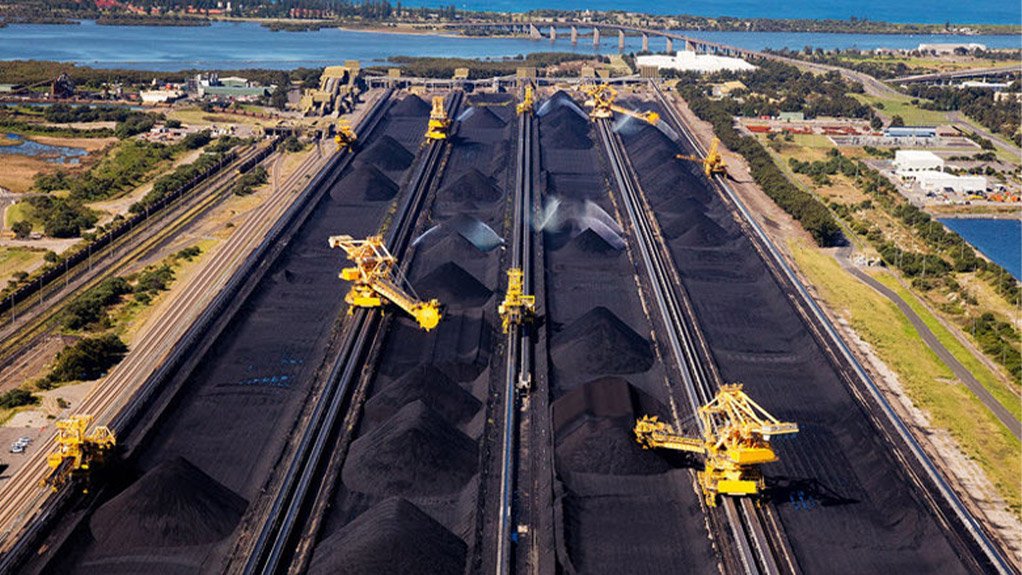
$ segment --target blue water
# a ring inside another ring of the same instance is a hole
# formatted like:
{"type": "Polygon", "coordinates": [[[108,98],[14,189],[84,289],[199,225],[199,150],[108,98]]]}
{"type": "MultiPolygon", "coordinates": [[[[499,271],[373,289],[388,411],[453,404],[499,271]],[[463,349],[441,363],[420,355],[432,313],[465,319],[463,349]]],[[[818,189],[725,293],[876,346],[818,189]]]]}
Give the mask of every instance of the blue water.
{"type": "Polygon", "coordinates": [[[946,226],[960,235],[986,256],[1006,269],[1018,279],[1022,279],[1022,220],[954,218],[940,220],[946,226]]]}
{"type": "Polygon", "coordinates": [[[16,134],[7,134],[7,138],[19,141],[18,144],[0,146],[0,155],[20,155],[32,157],[40,157],[49,163],[68,164],[78,164],[80,157],[87,155],[87,151],[80,148],[48,145],[26,139],[16,134]]]}
{"type": "MultiPolygon", "coordinates": [[[[161,27],[99,26],[92,22],[84,22],[80,25],[10,25],[0,30],[0,60],[38,59],[72,62],[100,68],[121,68],[157,70],[259,68],[286,69],[302,66],[314,67],[339,63],[346,59],[358,59],[365,65],[380,64],[393,55],[500,58],[541,51],[573,51],[586,54],[595,52],[591,41],[581,41],[574,48],[562,33],[557,43],[516,38],[468,38],[362,32],[328,29],[311,32],[272,32],[255,23],[219,22],[207,27],[161,27]]],[[[915,48],[920,42],[982,42],[992,48],[1019,47],[1020,37],[1009,35],[965,36],[834,34],[743,32],[691,32],[692,36],[752,49],[814,46],[828,48],[915,48]]],[[[618,51],[616,38],[606,34],[599,51],[610,54],[618,51]]],[[[628,37],[625,51],[638,51],[641,46],[639,37],[628,37]]],[[[651,50],[663,50],[662,40],[651,39],[651,50]]]]}
{"type": "MultiPolygon", "coordinates": [[[[631,0],[463,0],[454,3],[459,9],[507,12],[522,12],[540,9],[583,10],[618,10],[662,14],[687,14],[711,17],[726,16],[795,19],[847,19],[851,17],[889,22],[944,23],[948,21],[958,24],[965,23],[1022,24],[1022,8],[1017,0],[973,0],[966,2],[951,0],[903,0],[897,3],[886,0],[860,0],[856,2],[842,2],[813,0],[791,0],[768,2],[757,0],[703,0],[698,2],[631,0]]],[[[404,0],[403,6],[445,6],[453,4],[448,0],[404,0]]]]}

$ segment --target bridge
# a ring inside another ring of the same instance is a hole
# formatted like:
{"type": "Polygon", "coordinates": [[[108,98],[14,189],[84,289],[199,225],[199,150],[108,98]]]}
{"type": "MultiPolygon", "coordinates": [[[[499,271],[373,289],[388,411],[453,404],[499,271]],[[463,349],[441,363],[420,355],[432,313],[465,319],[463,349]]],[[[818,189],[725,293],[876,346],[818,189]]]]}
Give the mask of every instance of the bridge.
{"type": "Polygon", "coordinates": [[[1015,65],[1004,65],[1006,66],[977,68],[944,72],[911,75],[895,78],[888,81],[894,84],[925,83],[947,83],[956,80],[974,78],[1017,78],[1022,77],[1022,67],[1015,65]]]}
{"type": "Polygon", "coordinates": [[[447,23],[440,25],[445,28],[467,31],[488,31],[508,35],[523,36],[538,40],[547,39],[554,41],[566,36],[574,44],[578,44],[580,40],[588,38],[594,47],[600,46],[605,33],[616,34],[618,49],[624,50],[626,36],[641,37],[641,51],[650,52],[650,37],[663,39],[664,52],[673,52],[678,48],[706,54],[714,54],[738,57],[757,56],[761,57],[769,55],[756,51],[699,39],[668,30],[645,28],[621,24],[572,21],[553,21],[535,20],[530,21],[479,22],[447,23]]]}

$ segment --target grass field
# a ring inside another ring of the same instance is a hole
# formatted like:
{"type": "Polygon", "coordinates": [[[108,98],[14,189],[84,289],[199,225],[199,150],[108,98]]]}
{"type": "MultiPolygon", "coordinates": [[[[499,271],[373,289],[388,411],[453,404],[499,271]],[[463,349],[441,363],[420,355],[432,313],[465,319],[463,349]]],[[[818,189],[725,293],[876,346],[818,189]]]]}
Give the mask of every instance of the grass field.
{"type": "Polygon", "coordinates": [[[936,337],[969,372],[974,375],[995,398],[1017,418],[1022,418],[1022,403],[1019,396],[1019,385],[1011,383],[993,373],[978,359],[924,306],[920,300],[888,273],[875,274],[876,279],[897,293],[923,320],[936,337]]]}
{"type": "Polygon", "coordinates": [[[46,250],[41,250],[23,247],[0,247],[0,285],[6,285],[7,280],[11,279],[15,272],[24,271],[30,271],[29,268],[41,262],[46,250]]]}
{"type": "Polygon", "coordinates": [[[905,96],[876,97],[862,94],[850,94],[861,102],[874,106],[878,103],[882,103],[884,107],[880,112],[884,115],[891,117],[897,115],[902,117],[906,125],[913,126],[933,126],[948,123],[946,113],[940,111],[926,110],[910,103],[912,98],[905,96]]]}
{"type": "Polygon", "coordinates": [[[833,258],[806,244],[792,242],[789,247],[798,265],[831,309],[846,320],[897,376],[914,404],[930,416],[932,426],[946,430],[954,437],[966,455],[977,462],[1016,515],[1022,512],[1022,486],[1018,480],[1018,471],[1022,466],[1022,445],[967,388],[956,382],[951,372],[924,343],[909,321],[893,303],[843,270],[833,258]]]}
{"type": "Polygon", "coordinates": [[[28,221],[33,224],[33,231],[42,231],[42,227],[39,222],[33,220],[32,215],[33,208],[26,201],[20,201],[8,207],[5,213],[5,228],[10,229],[13,224],[20,221],[28,221]]]}

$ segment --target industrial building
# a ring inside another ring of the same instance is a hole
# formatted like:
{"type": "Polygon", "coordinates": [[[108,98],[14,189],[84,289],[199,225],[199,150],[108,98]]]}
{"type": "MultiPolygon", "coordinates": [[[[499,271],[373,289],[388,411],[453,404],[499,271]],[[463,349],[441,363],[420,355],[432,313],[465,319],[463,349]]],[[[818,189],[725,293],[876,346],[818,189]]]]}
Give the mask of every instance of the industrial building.
{"type": "Polygon", "coordinates": [[[984,192],[987,188],[987,179],[982,176],[974,175],[960,176],[936,170],[925,170],[913,173],[913,179],[918,182],[922,190],[928,192],[934,192],[949,191],[961,194],[970,194],[984,192]]]}
{"type": "Polygon", "coordinates": [[[945,54],[951,54],[963,50],[967,52],[986,51],[988,47],[984,44],[974,43],[922,43],[918,45],[917,51],[926,53],[945,54]]]}
{"type": "Polygon", "coordinates": [[[884,129],[884,136],[890,138],[934,138],[938,135],[936,127],[928,126],[892,126],[884,129]]]}
{"type": "Polygon", "coordinates": [[[902,177],[911,177],[912,173],[924,171],[939,171],[943,170],[945,164],[943,159],[932,152],[915,150],[899,150],[895,152],[895,158],[893,162],[896,174],[902,177]]]}
{"type": "Polygon", "coordinates": [[[742,59],[738,58],[696,53],[692,51],[678,51],[675,56],[661,55],[646,55],[636,57],[637,66],[654,66],[661,69],[672,69],[680,71],[693,71],[701,73],[707,73],[727,70],[734,71],[744,71],[755,70],[757,67],[742,59]]]}

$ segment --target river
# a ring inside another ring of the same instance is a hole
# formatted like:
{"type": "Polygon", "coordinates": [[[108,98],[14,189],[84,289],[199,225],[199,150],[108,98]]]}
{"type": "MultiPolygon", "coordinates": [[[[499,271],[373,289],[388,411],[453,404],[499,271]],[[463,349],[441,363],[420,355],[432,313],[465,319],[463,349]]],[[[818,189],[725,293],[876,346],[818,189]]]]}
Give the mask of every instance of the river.
{"type": "MultiPolygon", "coordinates": [[[[281,69],[339,64],[346,59],[358,59],[365,65],[381,64],[394,55],[498,58],[543,51],[595,52],[590,39],[573,46],[564,38],[555,42],[517,38],[473,38],[349,31],[331,28],[308,32],[273,32],[253,22],[217,22],[205,27],[101,26],[87,20],[79,25],[14,24],[0,29],[0,60],[46,60],[72,62],[99,68],[116,68],[156,70],[266,68],[281,69]]],[[[962,36],[838,34],[751,32],[691,32],[692,36],[750,49],[819,47],[828,48],[914,48],[920,43],[943,42],[979,42],[991,48],[1019,47],[1019,37],[1007,35],[962,36]]],[[[617,37],[608,34],[598,50],[604,53],[617,53],[617,37]]],[[[639,51],[639,37],[628,37],[625,51],[639,51]]],[[[663,50],[663,40],[651,39],[651,50],[663,50]]]]}
{"type": "Polygon", "coordinates": [[[1022,280],[1022,220],[1015,219],[954,218],[940,219],[943,224],[960,235],[967,241],[986,256],[1006,269],[1018,279],[1022,280]]]}
{"type": "Polygon", "coordinates": [[[458,9],[506,12],[523,12],[548,8],[567,10],[630,11],[657,14],[689,14],[710,17],[729,16],[745,18],[810,19],[833,19],[846,20],[852,17],[877,21],[904,23],[930,23],[943,24],[949,21],[956,24],[969,23],[1009,24],[1022,24],[1022,8],[1017,0],[972,0],[968,2],[955,1],[905,0],[894,2],[887,0],[858,0],[854,2],[830,2],[815,0],[791,0],[767,2],[760,0],[703,0],[698,2],[631,0],[517,0],[463,0],[459,2],[444,0],[403,0],[402,6],[444,6],[455,4],[458,9]]]}

